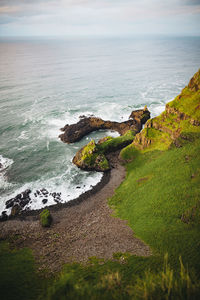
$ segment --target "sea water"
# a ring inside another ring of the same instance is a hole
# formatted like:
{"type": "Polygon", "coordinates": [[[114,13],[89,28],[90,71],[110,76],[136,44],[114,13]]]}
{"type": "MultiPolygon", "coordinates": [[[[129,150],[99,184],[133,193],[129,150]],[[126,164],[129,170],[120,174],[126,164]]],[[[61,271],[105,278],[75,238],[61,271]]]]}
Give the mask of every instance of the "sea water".
{"type": "Polygon", "coordinates": [[[31,201],[26,208],[37,209],[56,203],[50,193],[61,193],[60,201],[64,203],[77,197],[82,193],[90,189],[102,179],[102,173],[82,171],[72,164],[72,159],[78,149],[93,139],[97,140],[106,135],[116,136],[116,132],[99,131],[88,135],[79,142],[70,145],[62,143],[58,137],[60,133],[60,128],[67,124],[78,122],[80,115],[95,115],[106,120],[121,121],[127,120],[132,110],[139,109],[147,105],[153,117],[161,113],[165,108],[165,104],[176,96],[188,82],[200,66],[200,38],[160,38],[101,39],[97,40],[93,39],[70,40],[66,39],[35,39],[29,40],[6,39],[0,41],[0,187],[0,213],[5,210],[6,201],[27,189],[31,190],[31,201]],[[35,192],[43,188],[48,190],[48,203],[42,204],[43,197],[35,197],[35,192]]]}

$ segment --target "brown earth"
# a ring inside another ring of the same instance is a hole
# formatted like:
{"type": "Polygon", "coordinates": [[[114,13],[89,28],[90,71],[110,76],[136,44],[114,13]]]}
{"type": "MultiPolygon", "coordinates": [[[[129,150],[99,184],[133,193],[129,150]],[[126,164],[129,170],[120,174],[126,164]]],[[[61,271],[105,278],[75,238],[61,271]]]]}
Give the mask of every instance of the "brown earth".
{"type": "Polygon", "coordinates": [[[26,216],[22,219],[13,219],[0,223],[0,239],[9,239],[11,246],[20,248],[25,247],[31,248],[36,259],[38,269],[42,269],[46,268],[51,272],[60,271],[64,262],[65,263],[76,261],[81,262],[86,262],[90,256],[95,256],[101,258],[108,259],[112,258],[114,252],[128,252],[136,255],[147,256],[151,254],[149,247],[136,237],[130,227],[127,226],[127,222],[118,218],[112,216],[113,212],[107,203],[107,199],[113,195],[115,190],[120,184],[125,176],[125,168],[119,163],[118,152],[109,155],[110,162],[112,167],[108,183],[94,194],[91,193],[88,197],[84,197],[82,201],[74,201],[75,204],[57,209],[50,208],[53,218],[53,225],[49,228],[42,228],[39,222],[39,218],[35,216],[26,216]]]}

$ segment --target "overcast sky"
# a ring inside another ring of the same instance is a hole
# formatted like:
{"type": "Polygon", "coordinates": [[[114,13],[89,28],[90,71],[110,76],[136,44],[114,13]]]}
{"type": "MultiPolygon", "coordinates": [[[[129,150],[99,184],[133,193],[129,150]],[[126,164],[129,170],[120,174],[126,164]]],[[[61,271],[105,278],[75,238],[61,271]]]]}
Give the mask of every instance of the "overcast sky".
{"type": "Polygon", "coordinates": [[[200,36],[200,0],[0,0],[0,36],[55,36],[59,35],[70,36],[126,36],[151,34],[178,35],[196,35],[200,36]]]}

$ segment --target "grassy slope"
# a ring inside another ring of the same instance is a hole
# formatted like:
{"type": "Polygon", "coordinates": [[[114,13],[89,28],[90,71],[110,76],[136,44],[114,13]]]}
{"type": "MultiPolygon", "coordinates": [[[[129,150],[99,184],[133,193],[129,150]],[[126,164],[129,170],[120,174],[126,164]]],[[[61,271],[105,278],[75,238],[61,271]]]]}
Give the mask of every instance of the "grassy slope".
{"type": "Polygon", "coordinates": [[[138,136],[133,143],[121,151],[121,157],[126,161],[133,161],[126,165],[127,171],[126,179],[117,190],[115,196],[109,201],[116,208],[118,216],[128,220],[129,224],[133,229],[137,236],[143,239],[153,250],[153,255],[162,255],[168,251],[170,261],[174,267],[178,260],[177,258],[181,255],[183,262],[193,269],[200,275],[200,204],[200,126],[195,126],[191,124],[190,119],[200,122],[200,89],[195,87],[200,85],[200,69],[193,77],[193,84],[184,88],[180,95],[167,105],[176,109],[174,110],[166,111],[159,116],[147,122],[153,124],[143,130],[138,136]],[[173,139],[178,140],[178,149],[173,143],[173,139]],[[180,112],[187,116],[187,119],[180,117],[180,112]],[[179,137],[173,137],[173,132],[178,132],[179,137]],[[186,220],[188,223],[182,222],[181,218],[186,220]],[[146,142],[151,139],[151,144],[146,142]]]}
{"type": "MultiPolygon", "coordinates": [[[[200,158],[200,127],[191,125],[190,120],[181,120],[177,115],[165,114],[153,120],[165,127],[163,131],[155,128],[145,128],[140,135],[143,139],[138,139],[139,144],[150,138],[151,143],[146,145],[142,150],[137,150],[137,143],[129,145],[121,151],[121,156],[126,162],[127,173],[126,178],[109,201],[110,205],[114,207],[116,216],[127,220],[134,233],[152,248],[152,256],[145,258],[125,255],[125,260],[123,254],[114,254],[114,259],[118,258],[119,262],[108,262],[85,267],[68,265],[59,281],[55,283],[49,300],[62,296],[64,300],[68,294],[72,298],[82,299],[86,298],[91,299],[200,299],[200,286],[199,282],[200,272],[200,158]],[[177,130],[188,138],[179,138],[181,147],[177,148],[172,144],[173,140],[170,131],[177,130]],[[180,255],[185,266],[189,269],[189,273],[197,276],[192,285],[187,271],[183,271],[181,262],[181,273],[179,259],[180,255]],[[167,252],[171,268],[163,266],[163,258],[167,252]],[[68,287],[68,290],[63,291],[63,287],[68,287]],[[183,216],[187,223],[182,222],[183,216]],[[106,277],[107,283],[103,284],[106,277]],[[81,284],[76,286],[74,282],[81,284]],[[73,276],[74,280],[70,281],[73,276]]],[[[184,89],[182,95],[169,104],[181,112],[186,112],[188,117],[192,115],[195,120],[199,120],[199,112],[196,108],[200,103],[199,91],[190,93],[184,89]],[[190,107],[185,111],[189,104],[190,107]]]]}
{"type": "Polygon", "coordinates": [[[11,300],[15,299],[24,300],[38,299],[39,296],[42,299],[44,299],[44,293],[46,286],[46,280],[37,274],[35,269],[34,260],[30,249],[15,250],[9,248],[9,243],[1,241],[0,244],[0,296],[1,300],[11,300]]]}
{"type": "Polygon", "coordinates": [[[200,138],[191,143],[187,143],[184,147],[171,149],[167,151],[135,152],[135,157],[132,162],[127,165],[127,175],[125,180],[117,190],[114,197],[110,200],[110,204],[114,205],[120,218],[127,219],[135,234],[151,246],[154,255],[162,255],[168,251],[170,261],[173,265],[177,263],[180,254],[184,263],[198,272],[200,272],[200,255],[199,251],[200,243],[200,211],[198,211],[199,217],[196,221],[186,224],[181,221],[181,215],[197,204],[200,199],[200,161],[199,156],[200,142],[200,138]]]}

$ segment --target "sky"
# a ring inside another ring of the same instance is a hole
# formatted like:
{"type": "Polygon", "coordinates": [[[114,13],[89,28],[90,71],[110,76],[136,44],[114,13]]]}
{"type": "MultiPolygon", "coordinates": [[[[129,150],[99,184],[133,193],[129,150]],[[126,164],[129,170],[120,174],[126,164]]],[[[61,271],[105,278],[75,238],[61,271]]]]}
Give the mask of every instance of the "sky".
{"type": "Polygon", "coordinates": [[[0,0],[0,37],[7,36],[64,36],[68,37],[103,36],[124,36],[147,35],[200,36],[200,0],[0,0]]]}

